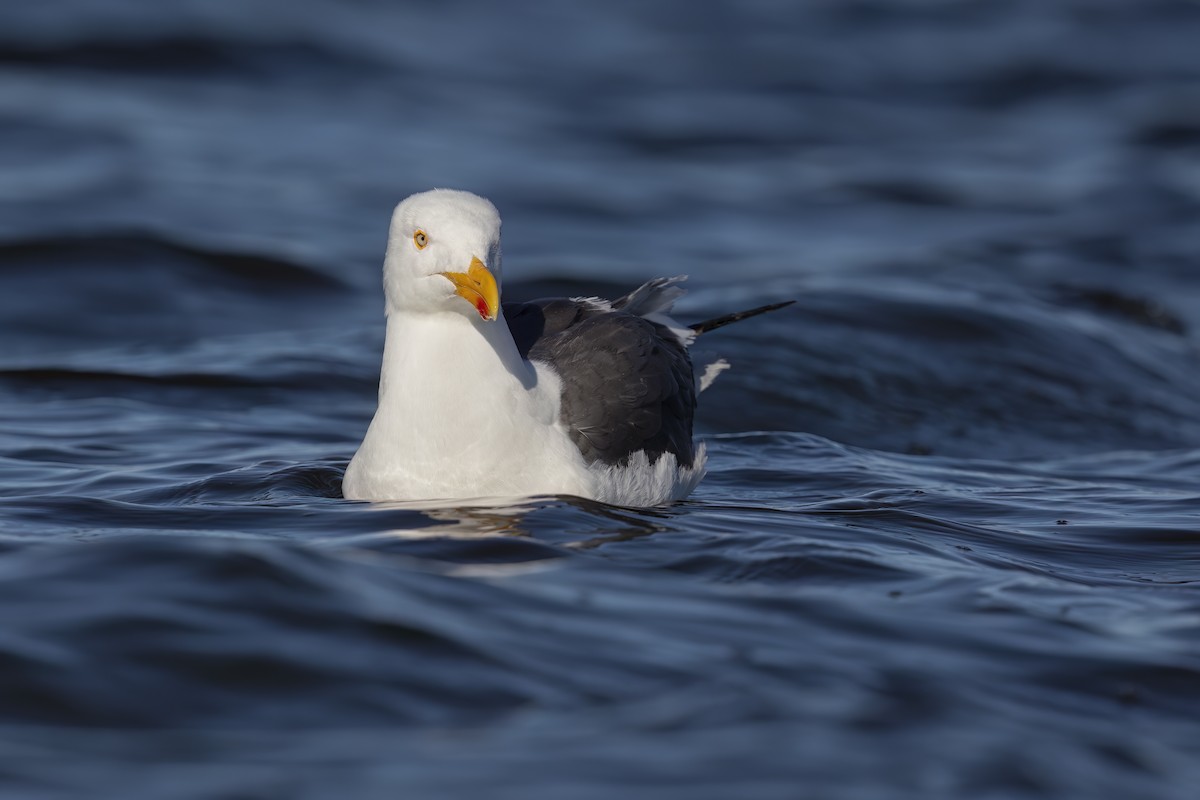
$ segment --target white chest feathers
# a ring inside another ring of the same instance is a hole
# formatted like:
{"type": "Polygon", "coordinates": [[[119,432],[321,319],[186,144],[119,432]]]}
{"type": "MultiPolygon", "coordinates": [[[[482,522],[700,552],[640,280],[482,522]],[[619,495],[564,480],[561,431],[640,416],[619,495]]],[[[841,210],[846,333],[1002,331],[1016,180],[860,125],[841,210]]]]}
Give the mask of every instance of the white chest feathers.
{"type": "Polygon", "coordinates": [[[476,322],[460,314],[395,314],[389,317],[380,385],[379,406],[363,442],[347,469],[342,491],[348,499],[448,499],[563,494],[595,496],[595,476],[587,467],[559,421],[561,386],[552,371],[521,359],[503,321],[476,322]]]}

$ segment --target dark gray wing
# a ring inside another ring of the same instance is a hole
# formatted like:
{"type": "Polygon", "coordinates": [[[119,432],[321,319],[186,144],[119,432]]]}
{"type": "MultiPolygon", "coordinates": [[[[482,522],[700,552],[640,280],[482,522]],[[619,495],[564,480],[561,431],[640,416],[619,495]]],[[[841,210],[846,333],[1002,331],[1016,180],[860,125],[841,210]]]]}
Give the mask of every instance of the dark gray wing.
{"type": "Polygon", "coordinates": [[[681,466],[691,466],[694,458],[692,432],[696,398],[692,365],[686,349],[667,328],[626,311],[605,309],[585,301],[549,299],[504,305],[504,314],[522,357],[547,364],[562,378],[563,390],[561,418],[587,463],[624,464],[632,454],[644,450],[653,464],[663,453],[673,453],[681,466]]]}

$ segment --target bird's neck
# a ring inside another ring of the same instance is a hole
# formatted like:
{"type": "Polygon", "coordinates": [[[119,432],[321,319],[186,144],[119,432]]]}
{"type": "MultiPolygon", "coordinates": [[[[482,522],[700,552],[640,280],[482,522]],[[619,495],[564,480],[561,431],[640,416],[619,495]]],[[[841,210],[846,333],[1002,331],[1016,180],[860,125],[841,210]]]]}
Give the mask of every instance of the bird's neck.
{"type": "Polygon", "coordinates": [[[486,403],[488,394],[496,387],[514,388],[513,382],[528,390],[536,379],[531,365],[521,358],[502,314],[493,322],[451,312],[439,313],[395,313],[388,315],[380,387],[380,403],[417,396],[433,403],[450,403],[457,406],[476,398],[486,403]]]}

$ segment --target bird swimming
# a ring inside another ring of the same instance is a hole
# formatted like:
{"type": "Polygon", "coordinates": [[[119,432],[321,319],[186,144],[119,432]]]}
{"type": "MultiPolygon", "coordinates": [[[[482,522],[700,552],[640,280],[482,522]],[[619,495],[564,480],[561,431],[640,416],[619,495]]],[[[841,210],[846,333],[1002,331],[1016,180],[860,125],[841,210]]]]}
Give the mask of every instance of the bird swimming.
{"type": "Polygon", "coordinates": [[[501,304],[500,216],[490,201],[465,191],[437,189],[409,196],[396,207],[391,220],[383,273],[387,320],[377,411],[343,478],[343,497],[364,500],[450,500],[569,494],[624,506],[650,507],[686,497],[704,476],[706,452],[691,436],[697,396],[727,363],[713,364],[697,381],[687,349],[697,335],[738,320],[791,304],[787,301],[683,327],[669,315],[682,290],[679,277],[654,279],[620,299],[554,298],[501,304]]]}

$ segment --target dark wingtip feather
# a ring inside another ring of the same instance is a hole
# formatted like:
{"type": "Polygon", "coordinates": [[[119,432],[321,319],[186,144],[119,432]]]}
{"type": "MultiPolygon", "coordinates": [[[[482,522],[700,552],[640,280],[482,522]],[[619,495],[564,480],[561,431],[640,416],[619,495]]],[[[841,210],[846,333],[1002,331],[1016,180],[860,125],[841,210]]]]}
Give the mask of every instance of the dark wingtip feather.
{"type": "Polygon", "coordinates": [[[796,302],[795,300],[788,300],[722,316],[691,325],[690,329],[698,335],[744,319],[786,307],[796,302]]]}

